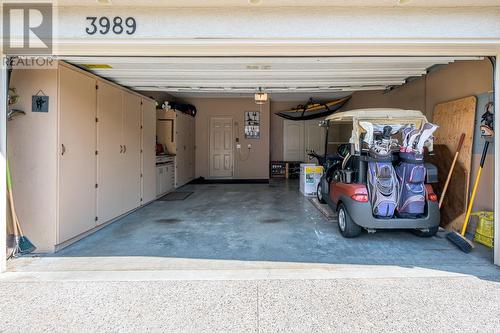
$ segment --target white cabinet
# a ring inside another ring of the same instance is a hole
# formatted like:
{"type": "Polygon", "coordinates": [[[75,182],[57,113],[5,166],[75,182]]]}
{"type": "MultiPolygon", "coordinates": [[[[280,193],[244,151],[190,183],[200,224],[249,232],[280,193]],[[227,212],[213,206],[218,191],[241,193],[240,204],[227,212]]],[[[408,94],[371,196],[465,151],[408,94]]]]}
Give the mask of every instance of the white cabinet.
{"type": "Polygon", "coordinates": [[[165,192],[169,192],[175,189],[175,168],[174,164],[168,164],[165,169],[165,173],[164,186],[165,192]]]}
{"type": "Polygon", "coordinates": [[[178,111],[176,111],[176,122],[175,126],[176,140],[176,153],[175,176],[175,187],[177,188],[186,184],[195,178],[195,124],[194,117],[178,111]]]}
{"type": "Polygon", "coordinates": [[[122,124],[123,110],[123,91],[117,87],[105,82],[99,82],[99,87],[97,91],[97,113],[98,121],[97,125],[98,159],[98,222],[105,222],[123,213],[122,196],[122,191],[121,186],[123,179],[121,171],[123,162],[122,124]]]}
{"type": "Polygon", "coordinates": [[[123,157],[122,167],[120,171],[121,175],[123,202],[122,208],[124,213],[140,206],[141,202],[141,112],[141,97],[129,92],[124,92],[123,120],[122,138],[123,148],[122,159],[123,157]]]}
{"type": "Polygon", "coordinates": [[[155,200],[156,196],[155,186],[156,188],[156,106],[155,102],[151,100],[143,99],[142,104],[142,124],[141,128],[142,132],[141,148],[142,160],[141,158],[142,166],[141,176],[142,180],[142,190],[141,202],[145,204],[155,200]]]}
{"type": "Polygon", "coordinates": [[[173,162],[168,164],[160,165],[156,167],[156,194],[158,197],[163,195],[173,190],[174,190],[174,166],[173,162]]]}
{"type": "MultiPolygon", "coordinates": [[[[58,201],[59,213],[57,242],[61,243],[94,227],[96,223],[96,137],[95,133],[96,123],[96,79],[82,73],[60,65],[59,74],[59,146],[58,201]]],[[[51,136],[56,133],[46,133],[51,136]]],[[[36,162],[43,164],[43,160],[36,162]]],[[[45,158],[53,158],[51,155],[45,158]]],[[[31,163],[29,160],[23,163],[31,163]]],[[[23,201],[18,200],[16,204],[23,201]]]]}
{"type": "Polygon", "coordinates": [[[164,170],[162,166],[157,166],[156,169],[156,195],[157,197],[161,196],[163,192],[162,185],[162,180],[164,172],[164,170]]]}
{"type": "Polygon", "coordinates": [[[175,170],[175,188],[181,187],[195,178],[195,118],[182,112],[173,110],[163,111],[158,111],[157,129],[158,141],[167,147],[169,153],[176,155],[175,170]]]}
{"type": "Polygon", "coordinates": [[[154,142],[155,128],[151,124],[151,116],[154,122],[154,110],[150,109],[153,103],[110,83],[99,80],[97,84],[97,108],[98,182],[97,197],[98,209],[98,224],[104,223],[141,205],[144,195],[148,202],[154,199],[154,142]],[[143,109],[144,103],[149,103],[149,107],[143,109]]]}
{"type": "Polygon", "coordinates": [[[23,110],[30,110],[32,96],[42,90],[49,98],[49,112],[43,113],[27,112],[23,120],[8,130],[9,141],[17,143],[9,145],[9,156],[17,177],[14,184],[17,193],[22,193],[26,200],[17,200],[16,205],[22,219],[30,221],[23,224],[25,234],[36,241],[38,248],[44,252],[52,252],[98,226],[155,199],[155,106],[154,101],[68,64],[60,62],[58,68],[53,70],[13,71],[12,83],[18,89],[23,110]],[[20,165],[27,165],[31,169],[20,169],[20,165]],[[31,147],[37,147],[36,155],[31,151],[31,147]],[[24,171],[20,175],[17,170],[24,171]]]}

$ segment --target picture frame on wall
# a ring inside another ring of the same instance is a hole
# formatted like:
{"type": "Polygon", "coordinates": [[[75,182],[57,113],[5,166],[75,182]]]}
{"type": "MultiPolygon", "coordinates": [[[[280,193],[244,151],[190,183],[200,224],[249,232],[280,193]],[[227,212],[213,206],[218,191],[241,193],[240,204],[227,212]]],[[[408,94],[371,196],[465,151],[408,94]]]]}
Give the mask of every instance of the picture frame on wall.
{"type": "Polygon", "coordinates": [[[260,139],[260,111],[246,111],[244,115],[244,121],[245,127],[244,125],[245,137],[247,139],[260,139]]]}

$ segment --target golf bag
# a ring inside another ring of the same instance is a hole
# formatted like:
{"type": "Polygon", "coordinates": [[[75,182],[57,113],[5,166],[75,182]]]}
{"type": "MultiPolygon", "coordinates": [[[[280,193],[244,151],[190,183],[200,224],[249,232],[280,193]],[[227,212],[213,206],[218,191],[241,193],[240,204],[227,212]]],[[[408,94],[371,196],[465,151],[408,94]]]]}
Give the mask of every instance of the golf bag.
{"type": "Polygon", "coordinates": [[[385,218],[389,218],[393,216],[398,203],[398,198],[399,186],[396,174],[391,162],[379,161],[381,162],[371,161],[368,164],[368,175],[367,184],[373,215],[377,217],[385,218]]]}
{"type": "Polygon", "coordinates": [[[398,208],[397,206],[398,215],[402,217],[411,217],[420,215],[424,213],[426,200],[426,191],[424,183],[426,176],[426,170],[424,164],[422,155],[414,152],[410,153],[400,153],[401,162],[396,168],[396,172],[401,186],[400,190],[398,208]]]}

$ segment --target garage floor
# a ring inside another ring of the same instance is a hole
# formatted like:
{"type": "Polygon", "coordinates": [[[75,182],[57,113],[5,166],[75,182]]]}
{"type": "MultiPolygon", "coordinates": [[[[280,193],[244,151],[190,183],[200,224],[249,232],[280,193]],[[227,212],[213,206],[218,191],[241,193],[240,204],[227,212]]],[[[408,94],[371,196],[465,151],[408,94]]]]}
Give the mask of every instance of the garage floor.
{"type": "Polygon", "coordinates": [[[463,254],[448,242],[442,233],[430,239],[419,238],[407,231],[380,231],[374,234],[365,233],[357,239],[345,239],[340,236],[336,222],[325,218],[308,200],[299,194],[297,181],[274,181],[269,185],[262,184],[228,185],[188,185],[179,190],[195,192],[184,201],[157,201],[137,211],[63,250],[54,255],[60,257],[72,257],[145,256],[177,258],[315,263],[395,265],[435,268],[444,267],[448,270],[474,274],[475,266],[492,267],[492,252],[479,245],[471,255],[463,254]]]}

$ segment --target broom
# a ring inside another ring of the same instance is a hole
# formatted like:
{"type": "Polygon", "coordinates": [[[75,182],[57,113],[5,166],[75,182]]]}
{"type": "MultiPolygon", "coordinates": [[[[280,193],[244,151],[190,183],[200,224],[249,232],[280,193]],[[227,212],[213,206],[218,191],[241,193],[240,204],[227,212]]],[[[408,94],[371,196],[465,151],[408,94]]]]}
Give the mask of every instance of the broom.
{"type": "Polygon", "coordinates": [[[448,174],[444,187],[442,191],[440,200],[439,201],[439,209],[441,209],[443,204],[446,193],[451,180],[455,165],[458,159],[459,154],[465,138],[465,133],[462,133],[460,138],[459,141],[457,149],[448,174]]]}
{"type": "Polygon", "coordinates": [[[446,237],[461,250],[466,253],[469,253],[474,247],[473,243],[465,237],[465,235],[471,214],[474,201],[477,190],[481,176],[484,165],[485,160],[489,146],[489,142],[486,139],[482,154],[480,164],[473,188],[466,215],[462,228],[460,233],[453,231],[447,234],[446,237]]]}
{"type": "Polygon", "coordinates": [[[15,209],[13,198],[12,187],[12,183],[9,165],[7,160],[7,187],[9,198],[11,214],[12,221],[14,234],[14,249],[10,257],[15,257],[19,255],[29,254],[36,250],[36,248],[30,240],[24,235],[17,216],[15,209]]]}

